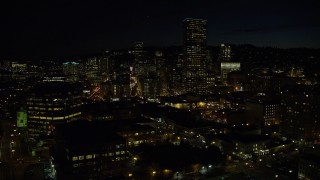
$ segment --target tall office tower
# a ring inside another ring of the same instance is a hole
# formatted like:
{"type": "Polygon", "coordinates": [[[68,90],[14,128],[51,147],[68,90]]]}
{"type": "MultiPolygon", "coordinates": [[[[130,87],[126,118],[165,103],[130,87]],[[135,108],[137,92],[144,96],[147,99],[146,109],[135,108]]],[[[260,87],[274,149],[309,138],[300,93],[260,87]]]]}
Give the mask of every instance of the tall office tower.
{"type": "Polygon", "coordinates": [[[111,52],[109,51],[105,51],[104,56],[103,54],[103,58],[101,58],[99,64],[100,64],[99,66],[100,74],[111,74],[113,71],[114,64],[113,60],[111,56],[111,52]]]}
{"type": "Polygon", "coordinates": [[[168,82],[169,84],[168,79],[169,81],[168,71],[167,60],[164,56],[164,54],[160,51],[156,51],[154,55],[154,57],[156,65],[156,73],[159,78],[158,79],[158,94],[161,96],[168,96],[168,82]]]}
{"type": "Polygon", "coordinates": [[[226,81],[228,77],[228,74],[231,72],[239,71],[241,70],[241,66],[240,62],[220,62],[220,66],[221,78],[226,81]]]}
{"type": "Polygon", "coordinates": [[[11,64],[11,68],[13,72],[21,72],[19,73],[24,72],[25,72],[27,68],[27,64],[26,63],[12,62],[11,64]]]}
{"type": "Polygon", "coordinates": [[[143,42],[136,42],[134,46],[134,70],[137,82],[137,91],[141,92],[141,94],[139,94],[145,98],[153,98],[156,96],[158,84],[157,69],[156,63],[154,58],[147,56],[147,53],[144,51],[143,46],[143,42]]]}
{"type": "Polygon", "coordinates": [[[104,82],[111,79],[112,75],[114,71],[114,61],[112,57],[112,53],[109,51],[105,51],[105,52],[102,58],[99,59],[99,74],[102,75],[103,79],[104,82]]]}
{"type": "Polygon", "coordinates": [[[194,19],[188,18],[183,21],[184,25],[184,37],[185,57],[186,61],[185,62],[185,76],[184,83],[186,92],[193,92],[197,94],[205,94],[207,85],[206,82],[206,73],[207,43],[207,21],[200,19],[194,19]]]}
{"type": "Polygon", "coordinates": [[[81,115],[80,106],[82,105],[81,98],[81,91],[79,86],[75,84],[60,83],[54,82],[56,83],[48,83],[40,84],[33,88],[27,98],[27,115],[28,133],[29,137],[34,139],[41,138],[41,136],[51,135],[54,130],[54,125],[58,123],[64,123],[72,121],[77,119],[81,115]]]}
{"type": "Polygon", "coordinates": [[[230,61],[231,59],[231,47],[230,45],[222,44],[221,43],[220,48],[219,61],[224,62],[230,61]]]}
{"type": "Polygon", "coordinates": [[[136,42],[134,45],[134,66],[135,72],[137,75],[138,76],[143,76],[145,73],[145,66],[146,62],[145,55],[143,48],[143,42],[136,42]]]}
{"type": "Polygon", "coordinates": [[[85,74],[88,79],[92,81],[94,81],[98,80],[99,68],[99,62],[97,58],[95,57],[93,58],[91,58],[86,61],[85,66],[85,74]]]}
{"type": "Polygon", "coordinates": [[[63,64],[63,73],[66,77],[67,82],[68,81],[75,82],[79,80],[80,72],[80,64],[76,62],[66,62],[64,63],[63,64]]]}
{"type": "Polygon", "coordinates": [[[231,62],[231,46],[226,44],[221,44],[220,47],[220,53],[218,59],[220,66],[220,71],[221,79],[224,83],[228,83],[227,82],[228,75],[230,72],[239,71],[241,70],[241,66],[240,62],[231,62]]]}

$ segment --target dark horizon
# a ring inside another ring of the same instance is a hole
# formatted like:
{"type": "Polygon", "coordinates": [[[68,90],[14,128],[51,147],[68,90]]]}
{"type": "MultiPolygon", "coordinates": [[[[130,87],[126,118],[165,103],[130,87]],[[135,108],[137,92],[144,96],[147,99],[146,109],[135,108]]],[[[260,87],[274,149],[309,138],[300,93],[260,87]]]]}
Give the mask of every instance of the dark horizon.
{"type": "MultiPolygon", "coordinates": [[[[113,48],[107,48],[93,51],[74,54],[68,54],[57,56],[45,56],[41,57],[37,56],[29,57],[16,56],[0,57],[0,61],[7,60],[12,61],[27,62],[31,62],[52,61],[58,61],[56,62],[65,61],[77,61],[86,59],[92,57],[98,57],[103,56],[104,52],[107,51],[126,51],[133,50],[133,43],[132,46],[113,48]]],[[[269,48],[287,50],[302,49],[306,49],[320,51],[320,48],[306,47],[292,47],[286,48],[274,46],[259,46],[252,44],[245,43],[239,44],[235,44],[224,42],[226,43],[221,43],[223,44],[227,44],[233,46],[251,46],[255,48],[269,48]]],[[[144,44],[145,45],[144,47],[146,51],[150,50],[151,49],[157,49],[162,50],[160,49],[175,48],[183,48],[183,45],[176,45],[160,46],[144,44]]],[[[218,48],[221,44],[218,44],[214,45],[209,45],[206,47],[211,48],[218,48]]]]}
{"type": "MultiPolygon", "coordinates": [[[[58,62],[69,61],[78,61],[93,57],[99,57],[103,56],[104,52],[107,51],[126,51],[133,50],[133,46],[129,46],[127,47],[111,48],[107,48],[90,52],[81,53],[64,55],[52,57],[17,57],[11,56],[13,57],[0,57],[0,61],[9,61],[28,62],[35,62],[54,61],[58,62]]],[[[228,44],[232,46],[251,46],[255,48],[268,48],[285,50],[306,49],[311,50],[320,51],[320,48],[299,47],[283,48],[275,46],[257,46],[253,44],[245,44],[247,43],[239,44],[235,44],[225,43],[223,44],[228,44]]],[[[158,46],[154,46],[145,44],[144,48],[147,51],[151,49],[158,49],[160,50],[170,48],[183,48],[183,45],[178,45],[158,46]]],[[[218,44],[216,45],[208,45],[208,48],[217,48],[222,44],[218,44]]]]}
{"type": "Polygon", "coordinates": [[[314,0],[308,0],[301,3],[284,0],[280,2],[274,1],[259,1],[247,0],[240,2],[234,0],[220,1],[209,1],[205,0],[181,2],[158,1],[150,2],[144,0],[108,2],[98,1],[93,2],[68,0],[66,1],[44,2],[9,2],[3,5],[2,27],[0,31],[2,51],[0,55],[0,59],[54,59],[66,57],[76,57],[101,52],[108,49],[131,48],[135,42],[143,41],[146,46],[157,46],[161,47],[182,45],[183,33],[182,21],[186,18],[199,18],[208,20],[208,45],[216,46],[222,43],[239,44],[252,44],[259,47],[297,48],[301,47],[310,48],[320,48],[320,27],[318,10],[320,3],[314,0]]]}

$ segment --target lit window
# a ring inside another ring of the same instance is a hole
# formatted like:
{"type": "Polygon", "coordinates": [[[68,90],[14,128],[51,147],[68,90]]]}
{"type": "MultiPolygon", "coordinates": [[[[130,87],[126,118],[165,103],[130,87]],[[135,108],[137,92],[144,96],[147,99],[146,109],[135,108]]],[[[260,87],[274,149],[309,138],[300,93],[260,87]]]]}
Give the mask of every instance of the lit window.
{"type": "Polygon", "coordinates": [[[92,155],[86,155],[86,159],[92,159],[92,155]]]}
{"type": "Polygon", "coordinates": [[[77,155],[76,157],[75,155],[73,158],[72,156],[72,161],[77,161],[78,159],[77,155]]]}
{"type": "Polygon", "coordinates": [[[79,160],[83,160],[84,158],[84,156],[79,156],[79,160]]]}

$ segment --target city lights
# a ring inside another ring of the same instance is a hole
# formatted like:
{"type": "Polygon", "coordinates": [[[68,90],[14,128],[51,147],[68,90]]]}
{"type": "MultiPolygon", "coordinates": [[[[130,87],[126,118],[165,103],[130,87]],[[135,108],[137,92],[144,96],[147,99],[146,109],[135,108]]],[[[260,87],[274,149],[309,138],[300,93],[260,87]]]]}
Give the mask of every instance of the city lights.
{"type": "Polygon", "coordinates": [[[190,1],[150,2],[142,0],[123,2],[113,1],[56,3],[25,1],[18,3],[4,2],[0,33],[1,41],[5,46],[0,50],[0,179],[163,179],[319,179],[320,165],[320,60],[319,27],[316,22],[320,19],[318,7],[315,2],[258,2],[251,0],[242,2],[190,1]]]}

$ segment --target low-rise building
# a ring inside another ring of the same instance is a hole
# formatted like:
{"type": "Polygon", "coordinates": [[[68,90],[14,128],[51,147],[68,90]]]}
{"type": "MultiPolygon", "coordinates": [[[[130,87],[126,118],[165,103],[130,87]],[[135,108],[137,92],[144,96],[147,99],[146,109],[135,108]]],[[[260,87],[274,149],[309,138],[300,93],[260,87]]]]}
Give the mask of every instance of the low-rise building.
{"type": "Polygon", "coordinates": [[[301,157],[299,161],[298,174],[298,179],[310,180],[315,179],[320,179],[320,152],[318,151],[316,152],[306,153],[301,157]]]}
{"type": "Polygon", "coordinates": [[[65,179],[67,177],[70,179],[101,179],[110,176],[114,176],[123,174],[128,157],[126,142],[126,140],[113,131],[112,131],[110,126],[105,122],[100,122],[78,121],[56,127],[56,135],[55,133],[56,144],[54,152],[54,156],[57,161],[57,174],[65,179]]]}

